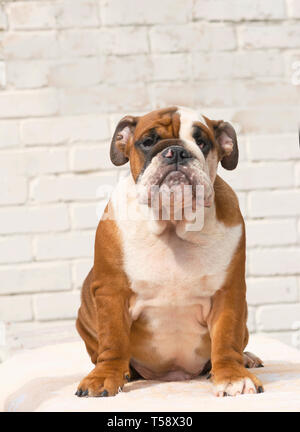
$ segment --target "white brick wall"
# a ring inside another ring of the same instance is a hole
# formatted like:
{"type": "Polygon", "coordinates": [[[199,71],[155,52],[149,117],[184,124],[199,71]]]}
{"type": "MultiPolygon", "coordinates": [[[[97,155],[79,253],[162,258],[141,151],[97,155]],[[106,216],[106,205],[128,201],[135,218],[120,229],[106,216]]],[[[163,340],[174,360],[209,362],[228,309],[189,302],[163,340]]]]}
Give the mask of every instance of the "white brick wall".
{"type": "Polygon", "coordinates": [[[120,172],[113,167],[109,159],[109,141],[118,118],[128,113],[141,113],[157,107],[173,104],[189,105],[197,108],[212,118],[223,118],[234,123],[240,135],[240,164],[234,172],[220,170],[220,174],[236,189],[246,221],[248,255],[247,262],[249,317],[249,327],[252,332],[263,331],[289,343],[296,343],[297,322],[300,318],[300,156],[297,129],[300,119],[300,84],[295,86],[295,62],[300,62],[300,2],[296,0],[168,0],[162,1],[116,0],[7,0],[0,5],[0,170],[0,321],[19,322],[22,326],[74,319],[79,302],[79,288],[92,263],[94,234],[97,223],[96,209],[104,205],[97,197],[98,185],[115,184],[120,172]]]}

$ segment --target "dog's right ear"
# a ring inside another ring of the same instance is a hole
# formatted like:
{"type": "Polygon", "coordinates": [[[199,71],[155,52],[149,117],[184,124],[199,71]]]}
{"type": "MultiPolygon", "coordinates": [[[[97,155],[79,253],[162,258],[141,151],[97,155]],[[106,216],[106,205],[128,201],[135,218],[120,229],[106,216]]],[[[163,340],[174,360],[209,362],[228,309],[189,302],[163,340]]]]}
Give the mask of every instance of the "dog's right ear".
{"type": "Polygon", "coordinates": [[[126,155],[126,146],[129,140],[133,135],[139,117],[129,116],[124,116],[119,122],[114,133],[111,143],[110,152],[110,156],[111,160],[114,165],[119,166],[124,164],[129,161],[126,155]]]}

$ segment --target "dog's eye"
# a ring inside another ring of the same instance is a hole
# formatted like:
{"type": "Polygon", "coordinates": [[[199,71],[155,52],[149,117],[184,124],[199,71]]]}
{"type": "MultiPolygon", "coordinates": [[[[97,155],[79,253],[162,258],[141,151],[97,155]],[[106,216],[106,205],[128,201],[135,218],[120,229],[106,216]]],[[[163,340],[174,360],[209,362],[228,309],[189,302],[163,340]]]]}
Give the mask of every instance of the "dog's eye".
{"type": "Polygon", "coordinates": [[[198,145],[202,151],[204,151],[208,150],[209,146],[209,143],[206,142],[202,140],[198,141],[200,142],[197,142],[198,145]]]}
{"type": "Polygon", "coordinates": [[[203,153],[205,157],[206,157],[209,152],[211,148],[211,144],[210,141],[206,140],[205,140],[200,136],[194,136],[194,138],[197,144],[203,153]]]}
{"type": "Polygon", "coordinates": [[[154,141],[152,137],[145,137],[142,141],[141,143],[144,148],[147,148],[153,145],[154,141]]]}
{"type": "Polygon", "coordinates": [[[152,147],[161,139],[160,137],[155,130],[156,129],[150,129],[152,130],[148,131],[148,134],[143,137],[142,136],[139,140],[135,142],[135,146],[139,147],[140,148],[144,151],[147,151],[152,147]]]}
{"type": "Polygon", "coordinates": [[[211,144],[210,140],[203,137],[203,133],[198,129],[200,128],[195,127],[192,134],[194,139],[196,143],[199,147],[203,153],[205,157],[206,157],[209,152],[211,148],[211,144]]]}

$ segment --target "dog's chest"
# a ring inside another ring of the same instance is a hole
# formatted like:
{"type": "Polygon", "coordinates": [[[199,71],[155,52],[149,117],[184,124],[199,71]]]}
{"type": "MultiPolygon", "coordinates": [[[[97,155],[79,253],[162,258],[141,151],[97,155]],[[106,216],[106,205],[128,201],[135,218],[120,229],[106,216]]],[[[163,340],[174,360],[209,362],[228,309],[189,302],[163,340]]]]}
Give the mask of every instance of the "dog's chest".
{"type": "Polygon", "coordinates": [[[123,233],[123,249],[124,267],[137,303],[146,307],[153,305],[157,307],[166,305],[181,306],[197,304],[199,299],[210,297],[222,286],[226,275],[226,271],[235,251],[241,235],[241,226],[227,228],[217,224],[215,234],[204,234],[202,239],[196,244],[180,239],[175,233],[166,232],[159,236],[148,231],[145,222],[139,223],[135,222],[135,228],[129,222],[123,233]]]}

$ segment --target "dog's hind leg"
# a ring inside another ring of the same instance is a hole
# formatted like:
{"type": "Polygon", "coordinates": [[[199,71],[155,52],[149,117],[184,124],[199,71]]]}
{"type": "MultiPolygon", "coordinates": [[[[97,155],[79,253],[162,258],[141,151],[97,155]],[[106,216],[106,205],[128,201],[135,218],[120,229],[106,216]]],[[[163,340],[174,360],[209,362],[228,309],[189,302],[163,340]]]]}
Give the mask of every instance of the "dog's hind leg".
{"type": "MultiPolygon", "coordinates": [[[[250,352],[246,351],[243,352],[243,356],[244,366],[247,368],[254,368],[263,367],[263,361],[258,357],[250,352]]],[[[247,345],[249,340],[249,332],[247,326],[245,326],[244,346],[244,349],[247,345]]],[[[246,311],[246,319],[247,321],[247,316],[248,314],[246,311]]]]}
{"type": "Polygon", "coordinates": [[[89,273],[85,280],[82,288],[81,295],[82,302],[78,312],[78,316],[76,322],[76,327],[79,334],[84,341],[86,346],[87,351],[93,363],[96,364],[98,355],[98,345],[96,329],[96,321],[95,316],[96,312],[94,304],[91,295],[91,291],[90,286],[93,280],[93,268],[89,273]]]}
{"type": "Polygon", "coordinates": [[[250,352],[244,352],[243,355],[244,362],[244,366],[247,368],[255,368],[264,367],[263,362],[261,359],[252,353],[250,352]]]}

